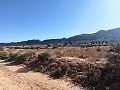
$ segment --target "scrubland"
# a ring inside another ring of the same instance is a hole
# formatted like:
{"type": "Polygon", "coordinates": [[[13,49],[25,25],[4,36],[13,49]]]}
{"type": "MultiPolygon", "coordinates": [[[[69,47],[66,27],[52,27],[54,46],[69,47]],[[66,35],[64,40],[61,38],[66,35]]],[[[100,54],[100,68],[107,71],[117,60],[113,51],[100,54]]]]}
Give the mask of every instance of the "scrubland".
{"type": "Polygon", "coordinates": [[[7,48],[4,50],[10,53],[20,53],[29,52],[33,52],[37,54],[39,54],[45,52],[46,52],[58,58],[63,57],[72,57],[85,58],[89,58],[93,57],[100,58],[104,58],[106,55],[106,53],[109,48],[109,46],[101,46],[97,47],[98,46],[94,47],[88,47],[84,48],[80,47],[62,47],[53,49],[51,48],[37,49],[19,49],[11,48],[7,48]]]}
{"type": "Polygon", "coordinates": [[[1,59],[5,59],[6,62],[9,62],[14,65],[21,65],[19,64],[25,65],[28,69],[32,71],[44,73],[50,76],[51,78],[56,79],[67,79],[69,80],[76,85],[84,87],[84,89],[93,90],[119,90],[120,88],[119,89],[120,81],[119,83],[120,76],[119,72],[115,72],[118,71],[120,69],[119,66],[119,50],[117,53],[117,55],[115,54],[117,49],[118,51],[120,47],[119,46],[115,46],[111,48],[110,46],[97,46],[95,47],[88,47],[84,48],[78,47],[63,47],[52,49],[53,48],[39,49],[22,49],[8,48],[4,48],[4,49],[0,54],[1,59]],[[113,61],[117,60],[115,59],[118,59],[117,63],[113,61]]]}

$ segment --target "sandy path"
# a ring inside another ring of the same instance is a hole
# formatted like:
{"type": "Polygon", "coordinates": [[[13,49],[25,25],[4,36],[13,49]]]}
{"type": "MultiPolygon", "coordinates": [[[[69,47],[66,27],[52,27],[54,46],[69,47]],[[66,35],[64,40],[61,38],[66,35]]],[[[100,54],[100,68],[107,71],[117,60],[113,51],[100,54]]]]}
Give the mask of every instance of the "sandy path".
{"type": "Polygon", "coordinates": [[[30,71],[29,72],[26,68],[19,66],[13,66],[9,65],[9,63],[1,61],[0,62],[0,90],[84,90],[79,88],[79,87],[73,85],[69,82],[67,82],[63,80],[54,80],[50,78],[46,75],[43,74],[30,71]]]}

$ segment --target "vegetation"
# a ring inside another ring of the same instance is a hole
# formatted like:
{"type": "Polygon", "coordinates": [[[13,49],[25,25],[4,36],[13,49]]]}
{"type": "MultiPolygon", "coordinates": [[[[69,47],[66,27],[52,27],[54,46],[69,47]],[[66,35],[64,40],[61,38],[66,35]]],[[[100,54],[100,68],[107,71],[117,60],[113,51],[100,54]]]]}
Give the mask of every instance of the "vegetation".
{"type": "Polygon", "coordinates": [[[18,55],[19,57],[20,53],[14,53],[13,55],[11,52],[9,57],[8,60],[5,61],[11,62],[15,61],[18,55]]]}
{"type": "Polygon", "coordinates": [[[120,44],[116,44],[118,45],[113,46],[108,53],[107,57],[108,59],[108,63],[102,68],[98,69],[98,67],[96,68],[92,68],[91,67],[92,71],[89,71],[87,75],[87,79],[86,77],[87,82],[84,83],[85,86],[86,84],[91,88],[97,90],[119,90],[120,88],[120,44]]]}
{"type": "Polygon", "coordinates": [[[104,84],[110,88],[110,90],[119,90],[120,88],[120,44],[116,44],[118,45],[113,46],[109,52],[108,56],[108,60],[109,62],[106,66],[104,72],[103,70],[104,76],[104,78],[103,78],[105,82],[106,83],[104,84]]]}
{"type": "MultiPolygon", "coordinates": [[[[55,78],[57,79],[65,76],[71,78],[71,79],[75,84],[82,85],[82,86],[92,90],[119,90],[120,88],[120,44],[118,44],[114,46],[108,51],[107,58],[108,59],[105,63],[101,62],[103,60],[98,60],[98,58],[99,56],[99,59],[104,58],[106,57],[101,57],[105,54],[106,54],[104,49],[99,47],[94,47],[96,48],[91,47],[83,48],[77,48],[51,49],[47,49],[46,52],[43,49],[42,52],[44,51],[46,53],[37,54],[37,52],[35,56],[35,53],[31,52],[21,52],[13,54],[10,54],[8,61],[10,61],[16,64],[24,64],[30,69],[44,73],[48,74],[49,75],[53,78],[55,78]],[[61,57],[59,58],[50,58],[50,50],[59,56],[61,55],[61,57]],[[72,57],[76,56],[78,57],[79,55],[80,58],[71,59],[67,58],[60,58],[64,56],[68,56],[72,57]],[[80,57],[85,58],[91,58],[91,60],[84,59],[87,61],[81,61],[80,57]],[[95,57],[93,61],[93,58],[90,57],[95,57]],[[95,59],[96,58],[97,56],[97,59],[95,59]],[[61,53],[60,51],[61,49],[61,53]],[[97,63],[98,62],[100,63],[97,63]]],[[[5,56],[1,52],[0,57],[5,56]]],[[[107,48],[106,50],[108,50],[107,48]]]]}
{"type": "Polygon", "coordinates": [[[5,49],[2,47],[0,47],[0,51],[3,51],[5,49]]]}
{"type": "Polygon", "coordinates": [[[24,64],[22,63],[27,64],[29,61],[30,63],[30,59],[31,61],[34,56],[36,54],[32,52],[28,52],[30,53],[19,54],[21,53],[10,54],[10,58],[6,61],[11,61],[16,64],[24,64]]]}
{"type": "Polygon", "coordinates": [[[49,59],[50,55],[49,54],[45,52],[46,53],[39,54],[38,57],[39,62],[40,61],[44,61],[49,59]]]}
{"type": "Polygon", "coordinates": [[[0,52],[0,59],[2,59],[3,60],[8,58],[8,54],[5,52],[0,52]]]}
{"type": "Polygon", "coordinates": [[[32,59],[34,57],[35,53],[29,52],[31,53],[26,53],[18,55],[16,59],[15,58],[15,63],[18,64],[24,64],[22,63],[26,64],[29,63],[32,59]]]}

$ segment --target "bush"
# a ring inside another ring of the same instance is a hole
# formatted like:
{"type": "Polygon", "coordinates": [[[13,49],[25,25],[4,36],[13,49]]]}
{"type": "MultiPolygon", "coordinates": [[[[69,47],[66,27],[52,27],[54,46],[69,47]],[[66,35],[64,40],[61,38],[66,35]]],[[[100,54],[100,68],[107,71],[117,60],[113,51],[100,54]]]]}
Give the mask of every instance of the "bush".
{"type": "Polygon", "coordinates": [[[16,64],[23,64],[26,60],[25,56],[23,55],[25,54],[21,54],[17,56],[14,62],[16,64]]]}
{"type": "Polygon", "coordinates": [[[49,59],[50,55],[49,54],[45,52],[46,53],[39,54],[38,57],[39,62],[40,61],[44,61],[49,59]]]}
{"type": "Polygon", "coordinates": [[[118,44],[112,47],[111,48],[109,52],[108,50],[108,54],[107,56],[108,60],[107,64],[106,64],[102,67],[96,66],[88,67],[90,68],[84,71],[87,72],[83,75],[81,75],[79,74],[74,76],[72,80],[73,80],[74,83],[80,84],[84,87],[88,87],[91,90],[120,90],[120,45],[118,44]]]}
{"type": "Polygon", "coordinates": [[[107,55],[108,59],[108,61],[112,64],[113,64],[118,67],[120,67],[120,44],[118,44],[116,45],[111,47],[111,48],[107,55]]]}
{"type": "Polygon", "coordinates": [[[30,53],[26,53],[22,55],[24,56],[26,60],[25,64],[27,64],[31,62],[34,58],[35,57],[36,59],[35,53],[33,52],[28,52],[30,53]]]}
{"type": "MultiPolygon", "coordinates": [[[[116,45],[111,47],[110,51],[109,51],[107,56],[108,60],[108,62],[102,70],[101,68],[101,73],[97,75],[99,76],[98,80],[92,81],[93,82],[97,81],[96,82],[96,83],[95,87],[94,85],[95,89],[96,90],[101,90],[99,89],[100,87],[105,89],[100,89],[103,90],[120,90],[120,44],[118,44],[116,45]]],[[[89,76],[96,76],[92,74],[92,75],[89,76]]]]}
{"type": "Polygon", "coordinates": [[[0,47],[0,51],[3,51],[5,49],[2,47],[0,47]]]}
{"type": "Polygon", "coordinates": [[[10,53],[10,58],[7,60],[8,62],[15,61],[15,60],[17,57],[18,55],[19,57],[19,53],[15,53],[15,54],[10,53]]]}
{"type": "Polygon", "coordinates": [[[120,54],[119,53],[109,52],[107,56],[108,57],[108,61],[111,63],[118,64],[120,63],[120,54]]]}
{"type": "Polygon", "coordinates": [[[58,46],[53,46],[52,49],[58,49],[58,46]]]}
{"type": "Polygon", "coordinates": [[[3,60],[8,58],[8,56],[6,52],[0,52],[0,59],[2,59],[3,60]]]}
{"type": "Polygon", "coordinates": [[[32,58],[34,57],[35,53],[30,52],[30,53],[19,54],[19,53],[12,54],[10,55],[10,59],[7,61],[12,61],[16,64],[24,64],[22,63],[26,64],[29,63],[32,58]]]}
{"type": "Polygon", "coordinates": [[[27,53],[26,53],[18,55],[16,59],[15,58],[15,63],[18,64],[24,64],[22,63],[26,64],[30,62],[35,55],[35,53],[31,52],[27,53]]]}
{"type": "Polygon", "coordinates": [[[54,64],[51,64],[55,67],[57,66],[56,70],[50,75],[52,77],[58,79],[64,76],[65,75],[67,75],[67,73],[69,66],[68,64],[64,62],[65,63],[61,62],[60,63],[56,64],[58,63],[54,64]],[[55,65],[56,66],[54,66],[54,65],[55,65]]]}
{"type": "Polygon", "coordinates": [[[99,48],[95,49],[99,52],[101,52],[101,49],[99,48]]]}
{"type": "Polygon", "coordinates": [[[113,51],[111,52],[118,53],[120,54],[120,43],[118,44],[117,44],[111,47],[111,48],[113,51]]]}

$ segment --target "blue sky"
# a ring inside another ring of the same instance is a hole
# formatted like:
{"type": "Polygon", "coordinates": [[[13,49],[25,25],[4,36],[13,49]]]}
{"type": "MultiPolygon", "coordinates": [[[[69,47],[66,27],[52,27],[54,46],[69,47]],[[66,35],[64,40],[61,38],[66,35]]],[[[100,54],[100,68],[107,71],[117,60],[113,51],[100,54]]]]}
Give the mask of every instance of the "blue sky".
{"type": "Polygon", "coordinates": [[[84,33],[93,33],[98,31],[99,30],[116,28],[120,27],[120,0],[0,0],[0,42],[22,41],[25,40],[36,39],[45,40],[43,39],[59,38],[68,37],[84,33]]]}

